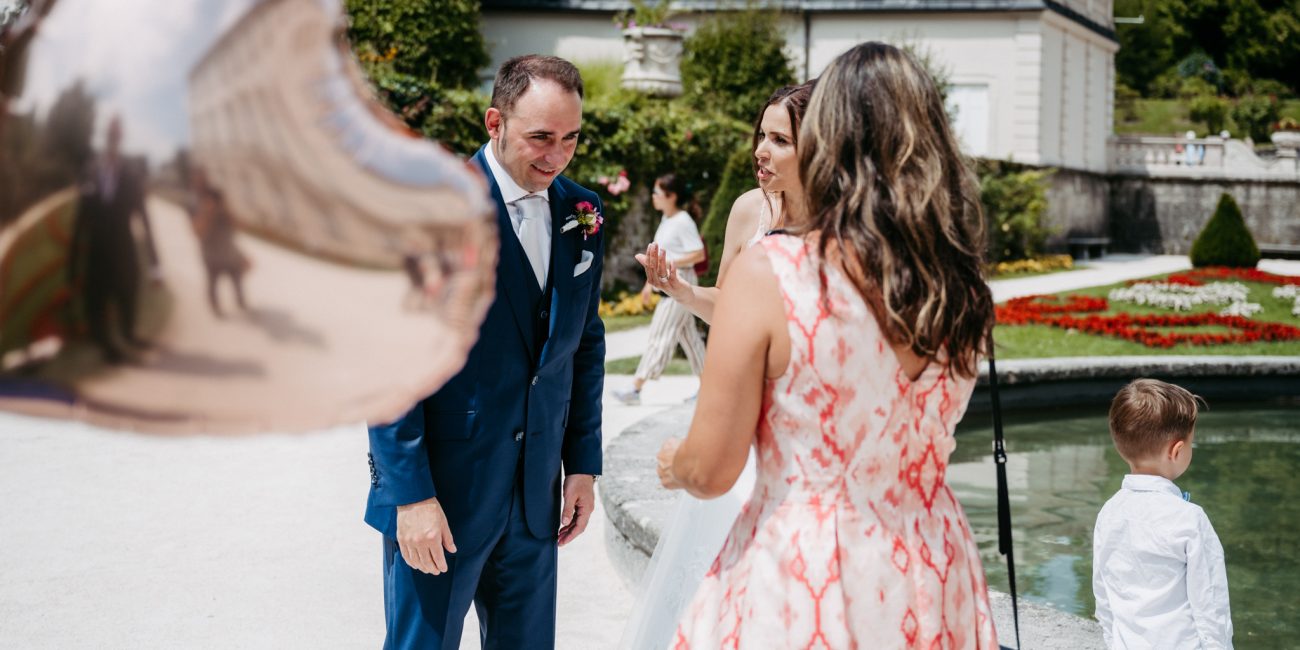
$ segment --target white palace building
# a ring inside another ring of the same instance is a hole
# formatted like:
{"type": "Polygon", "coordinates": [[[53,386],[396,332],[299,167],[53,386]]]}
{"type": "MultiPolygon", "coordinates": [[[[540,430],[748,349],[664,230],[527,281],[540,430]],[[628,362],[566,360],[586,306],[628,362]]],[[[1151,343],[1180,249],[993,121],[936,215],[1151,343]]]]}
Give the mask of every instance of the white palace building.
{"type": "MultiPolygon", "coordinates": [[[[764,5],[779,8],[789,54],[800,78],[814,78],[838,55],[858,43],[871,40],[913,44],[927,51],[950,75],[950,101],[957,107],[956,125],[968,153],[978,156],[1092,172],[1108,171],[1107,142],[1112,133],[1114,58],[1119,46],[1114,31],[1111,0],[782,0],[764,5]]],[[[533,52],[552,53],[578,62],[623,60],[623,36],[611,18],[630,3],[617,0],[482,0],[482,30],[492,57],[491,71],[511,56],[533,52]]],[[[684,12],[670,20],[692,28],[704,15],[744,6],[742,2],[683,0],[672,4],[684,12]]]]}

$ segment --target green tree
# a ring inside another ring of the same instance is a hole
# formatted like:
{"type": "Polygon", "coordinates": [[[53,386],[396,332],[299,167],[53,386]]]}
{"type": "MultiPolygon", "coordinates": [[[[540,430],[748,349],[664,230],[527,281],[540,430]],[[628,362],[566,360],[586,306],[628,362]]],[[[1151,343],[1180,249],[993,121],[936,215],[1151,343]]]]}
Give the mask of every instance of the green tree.
{"type": "Polygon", "coordinates": [[[1153,81],[1190,57],[1201,52],[1221,70],[1229,91],[1242,85],[1241,79],[1259,78],[1279,80],[1294,92],[1300,90],[1300,3],[1290,0],[1115,0],[1115,16],[1144,16],[1145,22],[1139,25],[1122,24],[1115,27],[1121,47],[1116,56],[1117,80],[1151,97],[1153,81]]]}
{"type": "Polygon", "coordinates": [[[999,161],[983,161],[979,170],[982,203],[989,229],[990,262],[1008,261],[1032,258],[1043,253],[1046,241],[1051,231],[1045,222],[1048,201],[1046,195],[1048,178],[1055,170],[1026,169],[999,161]]]}
{"type": "Polygon", "coordinates": [[[1251,268],[1255,267],[1261,256],[1259,249],[1245,222],[1239,207],[1231,195],[1223,193],[1214,213],[1195,240],[1191,248],[1190,259],[1194,267],[1221,266],[1251,268]]]}
{"type": "Polygon", "coordinates": [[[735,119],[748,123],[753,121],[759,109],[772,92],[796,81],[790,60],[784,50],[786,43],[778,25],[776,12],[752,7],[736,12],[720,12],[704,20],[685,42],[681,70],[685,98],[691,104],[700,109],[716,109],[735,119]]]}
{"type": "Polygon", "coordinates": [[[478,72],[489,63],[478,21],[480,3],[476,0],[441,0],[435,3],[424,0],[347,0],[346,6],[350,19],[348,34],[358,58],[371,76],[395,74],[444,88],[473,88],[479,84],[478,72]]]}
{"type": "Polygon", "coordinates": [[[1280,108],[1276,97],[1248,95],[1239,99],[1236,104],[1231,110],[1231,116],[1238,129],[1257,142],[1264,142],[1268,141],[1270,130],[1270,125],[1278,120],[1280,108]]]}
{"type": "Polygon", "coordinates": [[[738,147],[727,160],[720,184],[701,227],[701,235],[709,254],[710,268],[700,280],[701,286],[711,286],[715,284],[723,249],[728,218],[732,205],[741,195],[757,186],[753,169],[753,155],[749,141],[738,147]]]}
{"type": "Polygon", "coordinates": [[[1192,120],[1205,123],[1208,132],[1216,134],[1223,130],[1227,120],[1229,109],[1228,101],[1220,97],[1206,94],[1192,98],[1189,104],[1189,116],[1192,120]]]}

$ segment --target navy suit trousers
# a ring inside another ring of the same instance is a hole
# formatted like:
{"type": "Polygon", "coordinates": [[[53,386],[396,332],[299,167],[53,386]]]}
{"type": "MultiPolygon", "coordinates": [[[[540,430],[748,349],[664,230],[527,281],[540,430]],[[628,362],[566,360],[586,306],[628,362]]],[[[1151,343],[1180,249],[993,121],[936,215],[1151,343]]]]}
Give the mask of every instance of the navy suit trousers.
{"type": "Polygon", "coordinates": [[[521,481],[516,481],[508,517],[500,531],[477,549],[461,549],[447,556],[448,571],[436,577],[413,569],[403,560],[396,540],[384,536],[384,577],[386,624],[385,650],[459,649],[464,620],[471,602],[475,605],[480,625],[480,634],[483,650],[554,649],[557,582],[557,537],[538,539],[528,531],[522,506],[521,481]]]}

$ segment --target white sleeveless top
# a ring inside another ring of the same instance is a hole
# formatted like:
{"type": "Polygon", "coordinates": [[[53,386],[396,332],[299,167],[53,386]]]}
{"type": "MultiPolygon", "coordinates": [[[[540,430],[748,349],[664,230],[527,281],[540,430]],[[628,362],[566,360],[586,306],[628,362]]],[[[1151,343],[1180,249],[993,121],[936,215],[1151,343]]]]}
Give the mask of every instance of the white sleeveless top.
{"type": "Polygon", "coordinates": [[[761,206],[756,231],[746,243],[746,248],[752,246],[761,240],[771,230],[775,220],[774,215],[780,213],[782,206],[782,194],[773,192],[765,194],[765,199],[761,206]]]}

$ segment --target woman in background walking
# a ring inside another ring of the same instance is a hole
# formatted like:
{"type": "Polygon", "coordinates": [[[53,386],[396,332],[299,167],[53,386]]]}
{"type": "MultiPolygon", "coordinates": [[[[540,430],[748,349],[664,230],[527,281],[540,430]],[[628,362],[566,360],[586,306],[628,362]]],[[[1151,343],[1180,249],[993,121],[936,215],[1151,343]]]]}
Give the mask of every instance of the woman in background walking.
{"type": "MultiPolygon", "coordinates": [[[[614,391],[615,397],[624,404],[639,404],[641,390],[646,382],[661,377],[677,346],[682,348],[694,374],[698,376],[702,369],[704,354],[704,341],[695,323],[694,315],[671,297],[665,297],[658,306],[651,321],[649,345],[638,366],[632,388],[614,391]]],[[[705,259],[705,248],[693,216],[685,207],[695,205],[689,187],[679,176],[669,173],[656,179],[652,195],[653,206],[663,214],[652,243],[679,268],[677,275],[680,282],[692,285],[698,283],[692,265],[705,259]]],[[[642,300],[648,303],[655,286],[648,280],[642,291],[642,300]]]]}

